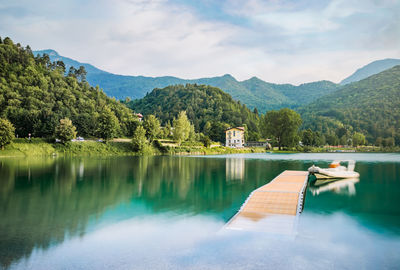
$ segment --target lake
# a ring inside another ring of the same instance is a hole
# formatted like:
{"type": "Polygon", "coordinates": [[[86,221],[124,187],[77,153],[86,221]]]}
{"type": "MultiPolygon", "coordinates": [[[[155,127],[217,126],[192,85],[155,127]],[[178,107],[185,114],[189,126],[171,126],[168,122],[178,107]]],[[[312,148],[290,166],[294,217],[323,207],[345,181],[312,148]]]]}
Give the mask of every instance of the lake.
{"type": "Polygon", "coordinates": [[[388,154],[330,153],[326,154],[248,154],[215,156],[181,157],[167,156],[95,158],[12,158],[0,159],[0,268],[9,269],[267,269],[395,269],[400,267],[400,154],[388,154]],[[357,161],[355,170],[360,173],[359,181],[326,188],[308,188],[303,213],[299,216],[297,230],[294,237],[256,232],[224,230],[224,225],[236,213],[251,191],[267,183],[284,170],[305,170],[313,164],[326,167],[333,159],[353,159],[357,161]]]}

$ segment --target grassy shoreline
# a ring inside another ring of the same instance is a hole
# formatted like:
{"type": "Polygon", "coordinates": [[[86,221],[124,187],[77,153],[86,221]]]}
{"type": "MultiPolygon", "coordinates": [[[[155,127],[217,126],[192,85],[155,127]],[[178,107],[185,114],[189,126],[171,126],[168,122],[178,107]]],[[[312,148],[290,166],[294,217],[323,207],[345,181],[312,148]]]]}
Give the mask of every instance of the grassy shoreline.
{"type": "Polygon", "coordinates": [[[342,148],[313,148],[285,150],[266,150],[263,148],[245,148],[239,149],[229,148],[221,146],[209,148],[198,146],[190,146],[168,147],[164,149],[159,149],[153,146],[149,148],[149,152],[143,153],[133,152],[131,145],[130,140],[117,140],[106,143],[102,143],[94,141],[72,142],[65,145],[58,143],[52,143],[45,140],[34,138],[30,142],[26,139],[16,139],[10,144],[6,146],[4,150],[0,150],[0,157],[19,157],[42,156],[124,156],[147,155],[208,155],[229,154],[252,153],[262,153],[266,152],[275,153],[302,153],[306,152],[313,153],[342,152],[380,153],[381,152],[400,152],[399,148],[387,148],[387,149],[376,147],[342,148]]]}
{"type": "Polygon", "coordinates": [[[4,150],[0,150],[0,157],[18,157],[51,156],[123,156],[146,155],[200,155],[223,154],[248,153],[265,152],[265,148],[251,148],[235,149],[224,147],[216,147],[210,148],[195,146],[168,147],[162,151],[154,147],[150,147],[149,151],[145,153],[133,152],[130,140],[110,141],[112,142],[103,143],[94,141],[74,142],[66,144],[48,142],[43,139],[34,138],[30,142],[26,139],[16,139],[10,144],[6,146],[4,150]]]}

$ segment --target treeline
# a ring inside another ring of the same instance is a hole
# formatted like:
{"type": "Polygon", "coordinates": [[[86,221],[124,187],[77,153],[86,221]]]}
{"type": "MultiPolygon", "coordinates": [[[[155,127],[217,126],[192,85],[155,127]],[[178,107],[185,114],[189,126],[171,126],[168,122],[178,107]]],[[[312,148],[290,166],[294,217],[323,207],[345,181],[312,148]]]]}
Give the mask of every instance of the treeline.
{"type": "Polygon", "coordinates": [[[132,136],[137,124],[137,118],[133,111],[114,99],[107,97],[99,87],[92,87],[86,81],[86,71],[82,66],[78,69],[71,68],[65,76],[65,64],[61,61],[51,62],[48,55],[34,57],[29,46],[23,47],[19,44],[14,44],[12,40],[8,38],[0,39],[0,118],[8,119],[15,128],[15,135],[19,137],[26,137],[30,134],[35,137],[42,137],[46,138],[53,137],[57,126],[61,119],[67,118],[71,120],[79,136],[89,137],[126,136],[132,136]],[[114,127],[110,134],[105,134],[109,126],[114,127]]]}

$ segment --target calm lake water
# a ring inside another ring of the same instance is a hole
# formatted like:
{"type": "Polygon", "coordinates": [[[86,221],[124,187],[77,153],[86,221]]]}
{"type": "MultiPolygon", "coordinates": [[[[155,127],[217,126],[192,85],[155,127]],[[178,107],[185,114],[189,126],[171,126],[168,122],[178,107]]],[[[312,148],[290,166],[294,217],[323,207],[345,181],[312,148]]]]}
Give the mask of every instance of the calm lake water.
{"type": "Polygon", "coordinates": [[[400,154],[347,154],[250,154],[204,157],[157,157],[0,159],[0,269],[224,269],[345,269],[400,269],[400,154]],[[357,161],[356,169],[361,175],[358,182],[342,183],[339,187],[308,188],[303,215],[299,217],[296,237],[289,237],[253,232],[222,230],[223,226],[236,212],[252,190],[267,183],[284,170],[305,170],[314,163],[320,166],[327,166],[332,159],[353,159],[357,161]]]}

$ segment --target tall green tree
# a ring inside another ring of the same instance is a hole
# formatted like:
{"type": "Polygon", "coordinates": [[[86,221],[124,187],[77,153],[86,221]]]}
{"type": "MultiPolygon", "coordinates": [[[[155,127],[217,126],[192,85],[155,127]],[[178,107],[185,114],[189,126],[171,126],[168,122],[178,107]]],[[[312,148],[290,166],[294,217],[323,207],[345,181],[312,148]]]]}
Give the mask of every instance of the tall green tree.
{"type": "Polygon", "coordinates": [[[170,138],[173,133],[172,125],[171,125],[170,121],[166,121],[168,122],[166,123],[164,128],[163,129],[162,135],[164,139],[170,138]]]}
{"type": "Polygon", "coordinates": [[[106,106],[103,110],[99,116],[97,120],[97,133],[98,137],[102,138],[107,141],[117,136],[119,128],[119,123],[118,119],[112,111],[106,106]]]}
{"type": "Polygon", "coordinates": [[[303,145],[308,146],[312,146],[314,142],[314,134],[311,129],[307,129],[302,132],[302,138],[301,138],[303,145]]]}
{"type": "Polygon", "coordinates": [[[283,147],[289,147],[293,146],[297,143],[298,137],[298,130],[302,122],[300,115],[294,111],[287,108],[285,108],[278,111],[268,111],[264,117],[263,124],[263,135],[266,137],[272,136],[276,139],[279,149],[283,147]]]}
{"type": "Polygon", "coordinates": [[[151,143],[160,133],[160,123],[158,119],[153,115],[149,115],[145,117],[144,121],[143,126],[146,131],[146,135],[150,142],[151,143]]]}
{"type": "Polygon", "coordinates": [[[15,129],[13,125],[6,119],[4,119],[0,118],[0,146],[3,151],[5,145],[9,144],[14,138],[15,129]]]}
{"type": "Polygon", "coordinates": [[[178,116],[178,118],[173,120],[173,136],[174,140],[178,142],[179,146],[183,141],[185,141],[189,138],[191,127],[191,125],[188,119],[185,111],[181,111],[178,116]]]}
{"type": "Polygon", "coordinates": [[[57,126],[55,130],[55,134],[56,138],[60,139],[63,143],[70,141],[70,140],[75,138],[77,133],[76,131],[76,127],[73,125],[71,120],[67,118],[66,118],[59,120],[59,125],[57,126]]]}
{"type": "Polygon", "coordinates": [[[361,133],[357,132],[356,131],[353,135],[352,140],[353,146],[357,147],[357,146],[361,145],[365,145],[366,142],[365,135],[361,133]]]}
{"type": "Polygon", "coordinates": [[[138,126],[135,131],[133,135],[132,142],[132,146],[134,151],[137,152],[143,151],[148,143],[148,141],[146,137],[146,130],[142,127],[144,126],[138,126]]]}

